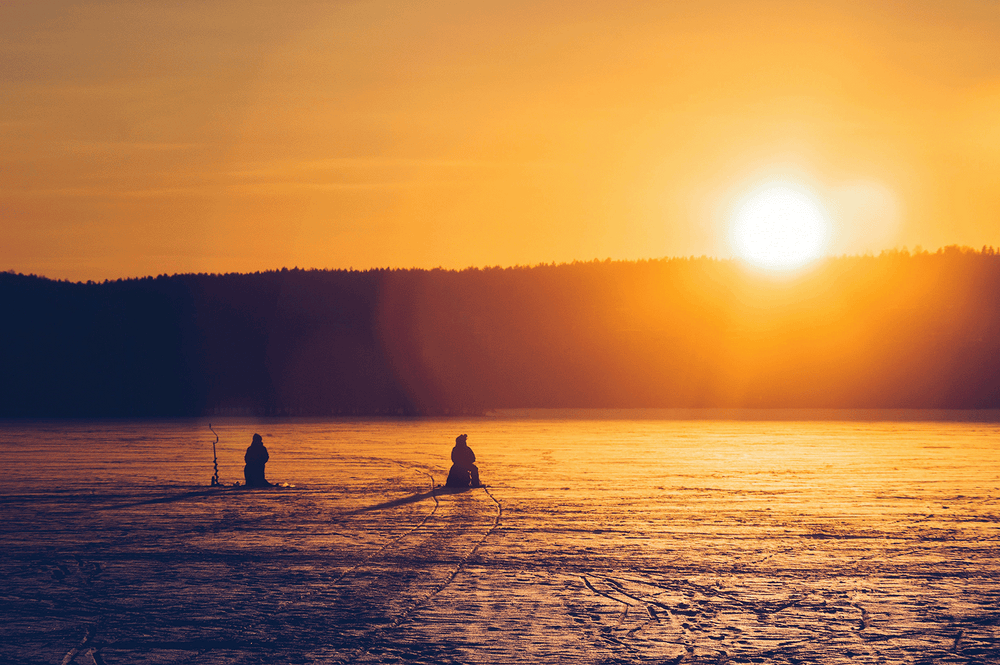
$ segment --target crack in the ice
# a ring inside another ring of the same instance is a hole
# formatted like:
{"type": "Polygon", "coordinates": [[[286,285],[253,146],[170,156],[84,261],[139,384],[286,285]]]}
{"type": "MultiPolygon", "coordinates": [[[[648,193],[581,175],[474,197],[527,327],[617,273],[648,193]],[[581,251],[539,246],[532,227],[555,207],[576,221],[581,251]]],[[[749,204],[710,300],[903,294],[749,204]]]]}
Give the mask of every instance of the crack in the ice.
{"type": "Polygon", "coordinates": [[[83,637],[79,645],[70,649],[61,661],[60,665],[69,665],[74,662],[78,654],[89,645],[95,634],[93,627],[87,627],[83,637]]]}

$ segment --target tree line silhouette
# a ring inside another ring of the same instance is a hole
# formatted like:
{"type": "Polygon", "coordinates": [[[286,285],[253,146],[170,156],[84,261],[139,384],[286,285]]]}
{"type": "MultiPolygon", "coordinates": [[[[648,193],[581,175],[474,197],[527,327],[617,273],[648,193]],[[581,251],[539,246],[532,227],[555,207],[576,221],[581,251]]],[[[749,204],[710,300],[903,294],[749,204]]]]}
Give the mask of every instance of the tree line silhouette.
{"type": "Polygon", "coordinates": [[[794,277],[756,273],[736,261],[701,258],[592,262],[526,267],[471,269],[284,270],[249,274],[187,274],[112,281],[75,283],[0,272],[0,305],[6,315],[0,336],[0,415],[7,417],[161,416],[219,414],[373,415],[459,414],[514,407],[733,407],[1000,408],[1000,253],[949,247],[934,253],[885,252],[880,255],[831,258],[794,277]]]}

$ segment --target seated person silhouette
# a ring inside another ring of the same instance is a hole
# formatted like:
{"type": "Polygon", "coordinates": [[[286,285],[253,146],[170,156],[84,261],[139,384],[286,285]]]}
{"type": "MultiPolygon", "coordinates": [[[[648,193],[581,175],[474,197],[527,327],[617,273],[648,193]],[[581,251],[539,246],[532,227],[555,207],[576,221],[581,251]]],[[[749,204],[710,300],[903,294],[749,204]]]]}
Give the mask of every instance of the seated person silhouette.
{"type": "Polygon", "coordinates": [[[453,463],[446,482],[446,487],[480,487],[480,483],[478,467],[474,463],[476,458],[474,452],[467,446],[467,434],[462,434],[456,438],[456,444],[451,453],[451,458],[453,463]]]}
{"type": "Polygon", "coordinates": [[[267,487],[272,485],[265,478],[265,465],[269,458],[268,452],[266,448],[263,444],[262,437],[255,433],[251,444],[247,449],[245,456],[245,460],[246,464],[244,470],[246,485],[248,487],[267,487]]]}

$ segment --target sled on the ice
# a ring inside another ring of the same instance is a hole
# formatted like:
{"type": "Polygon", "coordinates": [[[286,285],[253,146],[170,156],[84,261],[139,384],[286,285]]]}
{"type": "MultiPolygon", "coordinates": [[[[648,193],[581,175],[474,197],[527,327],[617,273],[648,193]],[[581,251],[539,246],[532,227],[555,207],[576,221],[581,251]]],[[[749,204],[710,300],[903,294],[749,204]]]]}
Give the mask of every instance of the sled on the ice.
{"type": "Polygon", "coordinates": [[[450,471],[444,487],[451,488],[471,488],[486,487],[486,485],[479,482],[473,483],[471,470],[453,465],[450,471]]]}

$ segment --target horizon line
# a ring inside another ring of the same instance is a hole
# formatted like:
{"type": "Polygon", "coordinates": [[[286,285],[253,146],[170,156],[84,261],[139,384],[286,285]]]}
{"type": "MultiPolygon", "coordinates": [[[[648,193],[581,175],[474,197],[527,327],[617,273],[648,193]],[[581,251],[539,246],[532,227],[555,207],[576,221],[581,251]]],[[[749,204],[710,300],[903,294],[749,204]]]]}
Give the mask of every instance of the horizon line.
{"type": "Polygon", "coordinates": [[[498,264],[477,266],[471,265],[459,268],[446,268],[440,265],[431,267],[373,266],[365,268],[344,267],[286,267],[242,271],[212,272],[198,271],[136,275],[99,279],[77,280],[51,277],[31,272],[25,273],[12,268],[0,272],[4,274],[42,279],[54,282],[77,284],[96,284],[187,276],[218,276],[263,274],[287,272],[338,272],[359,273],[395,271],[456,272],[499,270],[517,270],[590,264],[645,263],[679,261],[715,261],[725,263],[737,263],[749,271],[778,277],[785,276],[791,277],[808,272],[826,262],[833,260],[876,258],[887,256],[906,256],[910,257],[939,255],[951,251],[966,254],[974,254],[991,256],[1000,254],[1000,248],[985,244],[980,250],[966,245],[951,244],[941,246],[932,251],[917,245],[911,250],[906,246],[880,250],[877,254],[869,251],[853,254],[831,254],[820,257],[802,266],[787,270],[759,268],[736,256],[716,256],[708,254],[627,259],[611,258],[575,259],[571,261],[504,265],[498,264]]]}

